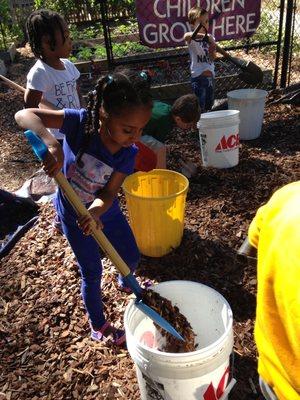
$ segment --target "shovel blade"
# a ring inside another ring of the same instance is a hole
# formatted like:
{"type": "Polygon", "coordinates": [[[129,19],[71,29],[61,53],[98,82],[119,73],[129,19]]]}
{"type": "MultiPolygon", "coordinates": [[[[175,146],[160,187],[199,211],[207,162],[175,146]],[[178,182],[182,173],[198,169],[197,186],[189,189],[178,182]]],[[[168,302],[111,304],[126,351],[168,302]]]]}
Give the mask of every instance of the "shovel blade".
{"type": "Polygon", "coordinates": [[[241,79],[245,82],[251,84],[257,84],[262,82],[263,80],[263,72],[260,67],[251,61],[250,61],[241,67],[243,71],[239,76],[240,80],[241,79]]]}
{"type": "Polygon", "coordinates": [[[263,77],[256,74],[250,73],[247,71],[243,71],[238,75],[239,79],[240,79],[244,82],[248,84],[256,85],[257,84],[261,83],[263,77]]]}
{"type": "Polygon", "coordinates": [[[260,67],[251,61],[246,61],[236,57],[230,57],[229,60],[231,61],[243,71],[238,75],[241,80],[248,84],[258,84],[262,82],[263,80],[263,72],[260,67]]]}
{"type": "Polygon", "coordinates": [[[162,317],[155,311],[140,300],[136,300],[135,302],[135,306],[152,320],[163,329],[170,333],[172,335],[177,339],[183,341],[185,341],[183,337],[179,334],[171,324],[162,317]]]}
{"type": "Polygon", "coordinates": [[[144,303],[141,298],[142,294],[142,289],[136,279],[134,275],[131,273],[124,277],[127,286],[130,287],[137,298],[135,302],[136,307],[142,312],[146,315],[162,328],[167,331],[178,339],[184,341],[181,335],[176,331],[174,327],[163,318],[155,311],[144,303]]]}

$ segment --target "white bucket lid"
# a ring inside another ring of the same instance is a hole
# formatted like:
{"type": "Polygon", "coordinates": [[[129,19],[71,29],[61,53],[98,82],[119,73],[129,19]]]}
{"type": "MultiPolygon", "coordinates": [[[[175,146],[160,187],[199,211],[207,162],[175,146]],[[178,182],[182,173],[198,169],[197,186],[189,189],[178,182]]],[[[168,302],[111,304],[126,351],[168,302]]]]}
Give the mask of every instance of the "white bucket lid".
{"type": "Polygon", "coordinates": [[[209,112],[205,113],[201,114],[201,115],[200,119],[197,124],[197,128],[205,127],[209,127],[220,126],[220,124],[224,126],[230,125],[231,124],[236,125],[234,124],[239,124],[239,115],[240,111],[238,110],[222,110],[220,111],[209,112]]]}
{"type": "Polygon", "coordinates": [[[252,100],[266,98],[268,92],[264,90],[260,89],[237,89],[239,90],[234,90],[227,93],[227,97],[230,98],[234,99],[247,100],[252,100]]]}

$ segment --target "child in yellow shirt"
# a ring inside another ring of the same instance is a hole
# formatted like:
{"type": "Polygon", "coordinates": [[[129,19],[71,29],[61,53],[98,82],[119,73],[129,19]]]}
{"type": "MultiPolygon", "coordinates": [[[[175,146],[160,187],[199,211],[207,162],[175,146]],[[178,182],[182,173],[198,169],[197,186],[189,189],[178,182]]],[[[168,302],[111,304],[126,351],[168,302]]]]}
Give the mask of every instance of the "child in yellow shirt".
{"type": "Polygon", "coordinates": [[[257,303],[255,330],[255,338],[259,356],[258,367],[261,389],[266,400],[300,400],[300,180],[287,185],[275,192],[267,204],[259,209],[249,228],[248,237],[250,244],[257,249],[257,272],[258,276],[257,303]]]}

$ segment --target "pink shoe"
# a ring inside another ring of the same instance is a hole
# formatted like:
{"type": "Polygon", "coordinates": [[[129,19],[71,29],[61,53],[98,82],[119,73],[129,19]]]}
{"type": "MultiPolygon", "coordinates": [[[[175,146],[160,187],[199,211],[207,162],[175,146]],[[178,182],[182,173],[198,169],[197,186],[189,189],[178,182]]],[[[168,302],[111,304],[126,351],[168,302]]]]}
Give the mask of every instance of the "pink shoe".
{"type": "Polygon", "coordinates": [[[126,342],[126,340],[125,331],[114,327],[107,322],[102,326],[101,330],[96,331],[91,328],[91,337],[93,340],[100,341],[108,342],[111,341],[114,345],[121,346],[126,342]]]}
{"type": "Polygon", "coordinates": [[[118,286],[118,290],[127,294],[131,294],[133,293],[131,288],[130,287],[126,287],[118,286]]]}
{"type": "Polygon", "coordinates": [[[55,216],[52,222],[52,226],[53,232],[54,234],[58,234],[63,235],[63,232],[61,222],[58,216],[59,215],[55,215],[55,216]]]}

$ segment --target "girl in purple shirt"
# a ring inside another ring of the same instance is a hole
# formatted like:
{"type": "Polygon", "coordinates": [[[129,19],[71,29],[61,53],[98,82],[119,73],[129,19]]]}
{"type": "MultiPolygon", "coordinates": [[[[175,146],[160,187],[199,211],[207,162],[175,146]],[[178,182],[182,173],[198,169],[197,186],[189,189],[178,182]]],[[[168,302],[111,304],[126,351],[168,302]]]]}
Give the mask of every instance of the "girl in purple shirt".
{"type": "MultiPolygon", "coordinates": [[[[15,117],[17,122],[22,128],[34,131],[43,139],[53,156],[50,161],[47,157],[43,166],[49,176],[54,176],[61,169],[78,195],[85,204],[93,218],[132,271],[136,269],[140,256],[132,231],[118,204],[117,195],[122,184],[127,175],[133,172],[137,149],[134,143],[139,140],[144,127],[150,118],[152,106],[149,83],[144,75],[126,70],[100,78],[94,91],[89,94],[89,104],[86,110],[67,109],[55,111],[43,109],[28,109],[19,111],[15,117]],[[63,149],[46,128],[58,128],[64,135],[63,149]]],[[[82,282],[81,288],[84,304],[88,314],[91,326],[91,337],[96,340],[112,340],[113,344],[122,345],[125,341],[125,332],[111,325],[104,316],[101,294],[102,257],[97,244],[91,235],[91,219],[87,217],[78,217],[60,189],[56,198],[56,209],[62,223],[63,231],[77,259],[81,274],[82,282]]],[[[121,276],[119,282],[121,289],[126,291],[121,276]]]]}

